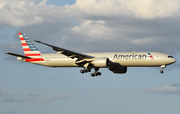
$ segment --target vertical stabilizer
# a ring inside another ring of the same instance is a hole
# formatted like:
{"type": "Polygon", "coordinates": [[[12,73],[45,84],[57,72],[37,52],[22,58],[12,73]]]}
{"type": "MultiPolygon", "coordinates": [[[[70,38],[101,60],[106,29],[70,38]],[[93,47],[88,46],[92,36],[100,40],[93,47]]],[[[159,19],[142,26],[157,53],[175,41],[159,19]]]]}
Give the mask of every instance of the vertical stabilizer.
{"type": "Polygon", "coordinates": [[[25,56],[27,56],[33,58],[40,58],[41,54],[38,50],[34,45],[28,38],[24,33],[19,33],[19,37],[22,45],[25,56]]]}

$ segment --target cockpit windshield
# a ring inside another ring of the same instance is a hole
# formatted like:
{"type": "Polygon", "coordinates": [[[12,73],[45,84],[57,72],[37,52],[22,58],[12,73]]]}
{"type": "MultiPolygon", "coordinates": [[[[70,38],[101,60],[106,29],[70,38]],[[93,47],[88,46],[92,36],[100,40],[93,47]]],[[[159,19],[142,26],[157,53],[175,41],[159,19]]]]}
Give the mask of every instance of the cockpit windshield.
{"type": "Polygon", "coordinates": [[[172,56],[168,56],[168,58],[175,58],[172,56]]]}

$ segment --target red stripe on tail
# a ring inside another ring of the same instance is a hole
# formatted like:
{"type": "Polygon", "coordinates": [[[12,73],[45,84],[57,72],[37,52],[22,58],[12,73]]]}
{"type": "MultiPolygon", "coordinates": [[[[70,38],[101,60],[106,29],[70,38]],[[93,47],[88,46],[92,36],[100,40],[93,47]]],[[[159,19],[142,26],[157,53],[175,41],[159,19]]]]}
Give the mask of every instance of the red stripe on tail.
{"type": "Polygon", "coordinates": [[[31,51],[30,48],[24,48],[26,49],[22,49],[25,51],[31,51]]]}
{"type": "Polygon", "coordinates": [[[21,41],[26,39],[24,39],[24,38],[20,38],[21,41]]]}
{"type": "Polygon", "coordinates": [[[27,43],[22,43],[22,46],[28,46],[27,43]]]}

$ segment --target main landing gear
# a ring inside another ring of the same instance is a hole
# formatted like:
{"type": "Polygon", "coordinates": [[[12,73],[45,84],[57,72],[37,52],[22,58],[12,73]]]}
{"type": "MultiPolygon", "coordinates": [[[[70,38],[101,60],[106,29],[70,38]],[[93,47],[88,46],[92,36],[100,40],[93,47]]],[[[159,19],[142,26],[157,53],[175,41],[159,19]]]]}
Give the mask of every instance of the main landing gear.
{"type": "MultiPolygon", "coordinates": [[[[91,73],[92,78],[93,77],[102,75],[101,74],[101,72],[98,72],[99,68],[95,68],[95,69],[94,73],[91,73]]],[[[89,68],[81,70],[80,69],[80,73],[84,74],[83,73],[91,72],[91,69],[87,69],[89,68]]]]}
{"type": "Polygon", "coordinates": [[[80,73],[84,73],[91,72],[91,69],[83,69],[85,70],[80,70],[80,73]]]}
{"type": "Polygon", "coordinates": [[[91,73],[91,76],[94,77],[99,75],[100,77],[101,73],[102,72],[98,72],[99,68],[95,68],[95,69],[94,73],[91,73]]]}
{"type": "Polygon", "coordinates": [[[166,65],[162,65],[161,68],[160,73],[163,74],[164,73],[163,69],[166,68],[166,65]]]}

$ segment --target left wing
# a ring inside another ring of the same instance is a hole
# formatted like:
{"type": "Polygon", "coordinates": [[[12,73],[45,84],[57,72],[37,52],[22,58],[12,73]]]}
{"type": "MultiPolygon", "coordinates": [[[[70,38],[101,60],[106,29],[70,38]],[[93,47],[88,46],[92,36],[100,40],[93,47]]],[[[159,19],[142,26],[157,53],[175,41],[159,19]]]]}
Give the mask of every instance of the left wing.
{"type": "Polygon", "coordinates": [[[34,40],[34,41],[48,46],[52,47],[52,49],[58,52],[60,52],[60,53],[73,59],[76,58],[80,59],[78,60],[88,59],[92,59],[95,57],[87,55],[80,53],[79,53],[65,49],[58,47],[45,43],[44,43],[40,41],[34,40]]]}

